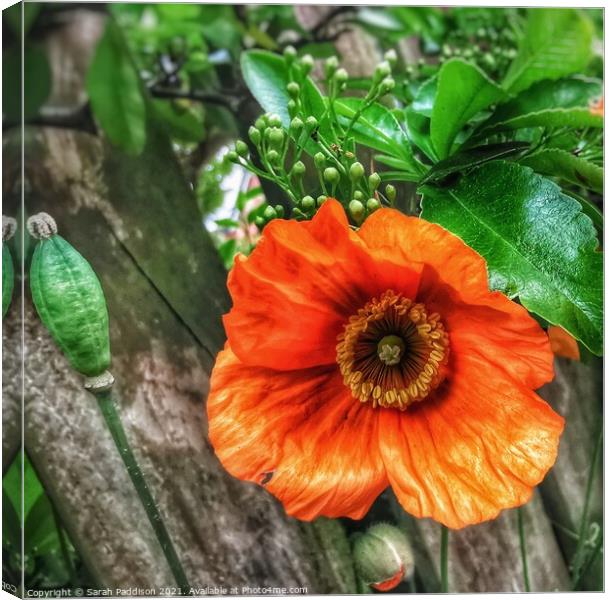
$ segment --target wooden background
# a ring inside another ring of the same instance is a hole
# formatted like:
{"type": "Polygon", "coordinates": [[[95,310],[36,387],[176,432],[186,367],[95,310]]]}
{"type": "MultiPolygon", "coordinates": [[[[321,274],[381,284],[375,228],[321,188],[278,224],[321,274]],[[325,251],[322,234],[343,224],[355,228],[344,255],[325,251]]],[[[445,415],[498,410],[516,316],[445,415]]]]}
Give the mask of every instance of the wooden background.
{"type": "MultiPolygon", "coordinates": [[[[204,402],[214,357],[225,341],[220,316],[229,309],[225,272],[201,221],[193,194],[165,136],[150,121],[147,147],[139,158],[127,157],[94,133],[70,128],[31,126],[25,132],[25,182],[20,181],[20,133],[16,128],[5,131],[3,150],[4,214],[17,216],[23,184],[27,215],[43,210],[55,216],[61,233],[90,261],[101,279],[110,312],[113,367],[125,427],[193,586],[305,586],[309,593],[352,593],[357,590],[347,535],[379,520],[397,522],[409,535],[415,550],[417,590],[438,591],[439,526],[431,520],[413,520],[401,510],[389,489],[380,497],[364,522],[320,520],[308,525],[286,517],[280,504],[259,487],[235,480],[223,471],[207,441],[204,402]]],[[[95,403],[36,318],[26,280],[23,324],[18,290],[3,327],[3,469],[8,467],[20,446],[21,385],[25,390],[25,449],[68,530],[71,539],[100,587],[123,588],[135,586],[160,589],[175,584],[95,403]],[[21,374],[22,349],[25,360],[24,380],[21,374]]],[[[567,420],[558,462],[525,509],[530,578],[533,591],[570,590],[568,565],[577,543],[565,530],[578,531],[597,428],[602,420],[600,361],[589,360],[587,364],[557,360],[557,379],[540,392],[567,420]]],[[[450,533],[450,591],[523,591],[516,511],[505,511],[496,521],[450,533]]],[[[104,25],[104,13],[81,8],[62,12],[43,39],[53,68],[53,94],[44,110],[50,113],[82,108],[86,100],[83,89],[84,74],[104,25]]],[[[379,58],[372,40],[360,32],[341,35],[337,41],[351,74],[370,72],[379,58]]],[[[602,525],[602,466],[592,494],[591,518],[602,525]]],[[[298,6],[303,26],[314,27],[330,8],[298,6]]],[[[602,563],[599,559],[585,582],[591,590],[600,586],[602,563]]],[[[405,39],[402,52],[413,57],[415,44],[405,39]]],[[[244,114],[258,114],[252,98],[244,114]]],[[[413,590],[406,582],[397,591],[413,590]]]]}

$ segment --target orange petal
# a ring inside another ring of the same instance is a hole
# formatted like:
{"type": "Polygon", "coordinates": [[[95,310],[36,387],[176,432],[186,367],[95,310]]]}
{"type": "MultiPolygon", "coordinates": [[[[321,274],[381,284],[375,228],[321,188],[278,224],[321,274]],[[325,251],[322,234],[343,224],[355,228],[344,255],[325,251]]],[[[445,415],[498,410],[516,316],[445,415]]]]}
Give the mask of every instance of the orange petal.
{"type": "Polygon", "coordinates": [[[282,501],[287,513],[307,521],[319,516],[362,518],[378,495],[388,484],[378,447],[378,411],[356,401],[344,385],[336,367],[321,367],[298,371],[277,371],[243,365],[229,347],[219,354],[212,374],[211,389],[208,399],[209,438],[222,465],[235,477],[261,484],[282,501]]]}
{"type": "Polygon", "coordinates": [[[580,360],[580,351],[577,341],[564,329],[558,326],[549,326],[547,332],[552,352],[556,355],[572,359],[578,361],[580,360]]]}
{"type": "Polygon", "coordinates": [[[603,95],[600,99],[590,105],[590,113],[594,115],[603,117],[604,115],[604,99],[603,95]]]}
{"type": "Polygon", "coordinates": [[[495,518],[501,510],[522,505],[530,498],[533,487],[539,484],[556,459],[560,434],[563,429],[563,419],[533,392],[511,380],[501,371],[489,366],[483,358],[470,357],[461,360],[454,377],[438,395],[403,413],[391,410],[380,411],[380,444],[389,479],[399,501],[406,511],[417,517],[430,517],[452,528],[458,528],[495,518]]]}
{"type": "Polygon", "coordinates": [[[344,210],[336,200],[327,200],[311,222],[275,220],[265,228],[263,237],[248,259],[237,260],[229,278],[229,290],[233,299],[233,308],[223,321],[233,351],[244,363],[285,370],[335,363],[337,337],[350,316],[370,300],[393,285],[401,292],[412,297],[417,289],[421,264],[397,265],[381,260],[373,260],[360,238],[349,229],[344,210]]]}

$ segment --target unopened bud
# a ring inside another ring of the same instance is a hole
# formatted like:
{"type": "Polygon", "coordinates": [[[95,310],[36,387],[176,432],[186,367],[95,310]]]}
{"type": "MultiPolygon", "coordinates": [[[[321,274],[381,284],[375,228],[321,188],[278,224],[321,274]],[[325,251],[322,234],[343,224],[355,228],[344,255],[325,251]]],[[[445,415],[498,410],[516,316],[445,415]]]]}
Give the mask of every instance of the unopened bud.
{"type": "Polygon", "coordinates": [[[374,81],[376,82],[380,81],[391,74],[391,67],[390,63],[386,60],[378,64],[375,70],[374,77],[374,81]]]}
{"type": "Polygon", "coordinates": [[[264,211],[263,216],[265,220],[269,221],[276,218],[277,216],[275,209],[271,206],[267,206],[264,211]]]}
{"type": "Polygon", "coordinates": [[[282,218],[283,217],[285,213],[284,208],[283,206],[278,204],[274,206],[275,211],[278,218],[282,218]]]}
{"type": "Polygon", "coordinates": [[[388,200],[393,203],[395,201],[396,197],[396,189],[393,185],[389,184],[388,184],[385,189],[385,194],[388,200]]]}
{"type": "Polygon", "coordinates": [[[270,143],[273,147],[281,147],[284,141],[284,133],[282,129],[274,127],[267,130],[267,136],[270,143]]]}
{"type": "Polygon", "coordinates": [[[301,161],[297,161],[293,166],[291,170],[291,174],[294,176],[298,177],[302,177],[305,173],[306,172],[306,168],[303,162],[301,161]]]}
{"type": "Polygon", "coordinates": [[[315,200],[310,196],[306,196],[302,199],[301,204],[302,208],[306,211],[311,211],[315,206],[315,200]]]}
{"type": "Polygon", "coordinates": [[[275,113],[270,113],[272,114],[269,114],[267,119],[269,127],[281,128],[282,124],[281,117],[275,113]]]}
{"type": "Polygon", "coordinates": [[[359,181],[364,175],[365,171],[363,165],[359,162],[355,162],[350,166],[349,173],[350,179],[355,182],[359,181]]]}
{"type": "Polygon", "coordinates": [[[354,199],[354,200],[350,201],[348,208],[349,212],[356,222],[359,223],[362,221],[365,212],[365,208],[362,202],[358,200],[354,199]]]}
{"type": "Polygon", "coordinates": [[[392,66],[396,63],[398,58],[397,55],[396,51],[393,49],[389,49],[391,50],[386,51],[384,55],[384,59],[392,66]]]}
{"type": "Polygon", "coordinates": [[[378,209],[380,208],[380,204],[378,200],[375,198],[369,198],[366,203],[366,207],[369,212],[373,212],[378,209]]]}
{"type": "Polygon", "coordinates": [[[314,58],[309,54],[305,54],[307,55],[302,56],[299,62],[304,75],[306,75],[310,72],[314,65],[314,58]]]}
{"type": "Polygon", "coordinates": [[[321,169],[325,167],[326,163],[326,159],[325,155],[321,152],[317,152],[314,156],[314,161],[316,168],[321,169]]]}
{"type": "Polygon", "coordinates": [[[306,124],[308,128],[313,129],[317,127],[318,125],[318,121],[314,116],[310,116],[306,118],[306,124]]]}
{"type": "Polygon", "coordinates": [[[380,85],[380,93],[383,95],[388,93],[394,89],[395,85],[395,81],[394,79],[390,77],[385,77],[387,78],[383,79],[380,85]]]}
{"type": "Polygon", "coordinates": [[[288,94],[292,97],[290,98],[296,99],[299,95],[300,91],[300,87],[298,83],[294,82],[290,82],[287,86],[287,88],[288,94]]]}
{"type": "Polygon", "coordinates": [[[291,122],[290,126],[291,130],[297,133],[299,132],[303,129],[304,125],[303,121],[298,117],[294,117],[291,122]]]}
{"type": "Polygon", "coordinates": [[[368,180],[369,186],[372,191],[375,191],[379,186],[381,182],[381,178],[377,172],[373,172],[369,177],[368,180]]]}
{"type": "Polygon", "coordinates": [[[267,152],[266,156],[269,162],[273,164],[277,162],[280,156],[278,152],[274,150],[271,150],[267,152]]]}
{"type": "Polygon", "coordinates": [[[289,116],[292,117],[296,115],[298,106],[296,101],[292,99],[289,99],[287,103],[287,108],[289,116]]]}
{"type": "Polygon", "coordinates": [[[329,167],[324,170],[323,174],[324,180],[332,185],[337,185],[340,179],[340,175],[337,169],[333,167],[329,167]]]}
{"type": "Polygon", "coordinates": [[[388,524],[377,524],[369,528],[366,533],[355,536],[353,544],[353,554],[355,566],[359,576],[363,582],[379,591],[387,591],[393,589],[402,581],[412,576],[414,565],[413,553],[408,539],[404,532],[395,526],[388,524]]]}
{"type": "Polygon", "coordinates": [[[239,155],[234,151],[229,151],[226,156],[229,161],[233,163],[238,163],[240,162],[239,155]]]}
{"type": "Polygon", "coordinates": [[[266,223],[265,219],[263,217],[259,216],[257,216],[254,221],[255,225],[260,229],[262,229],[266,223]]]}
{"type": "Polygon", "coordinates": [[[244,141],[240,140],[238,140],[235,145],[235,150],[239,156],[244,157],[244,158],[248,156],[249,152],[248,146],[247,145],[244,141]]]}
{"type": "Polygon", "coordinates": [[[318,207],[322,206],[322,205],[328,198],[328,197],[324,195],[319,195],[316,201],[318,207]]]}
{"type": "Polygon", "coordinates": [[[330,56],[325,62],[325,73],[327,78],[332,77],[339,65],[338,60],[336,56],[330,56]]]}
{"type": "Polygon", "coordinates": [[[297,55],[297,51],[296,50],[293,46],[289,45],[284,49],[283,54],[284,57],[286,61],[289,65],[293,62],[297,55]]]}
{"type": "Polygon", "coordinates": [[[260,131],[263,131],[267,126],[267,119],[264,117],[259,117],[255,122],[254,126],[260,131]]]}
{"type": "Polygon", "coordinates": [[[348,72],[343,68],[339,68],[336,72],[334,76],[335,81],[340,85],[342,85],[346,83],[348,79],[348,72]]]}
{"type": "Polygon", "coordinates": [[[357,191],[354,191],[354,199],[362,201],[363,199],[364,201],[364,193],[359,190],[355,190],[357,191]]]}
{"type": "Polygon", "coordinates": [[[261,138],[261,134],[260,130],[255,127],[251,126],[248,131],[248,133],[249,137],[253,144],[257,146],[260,144],[261,138]]]}

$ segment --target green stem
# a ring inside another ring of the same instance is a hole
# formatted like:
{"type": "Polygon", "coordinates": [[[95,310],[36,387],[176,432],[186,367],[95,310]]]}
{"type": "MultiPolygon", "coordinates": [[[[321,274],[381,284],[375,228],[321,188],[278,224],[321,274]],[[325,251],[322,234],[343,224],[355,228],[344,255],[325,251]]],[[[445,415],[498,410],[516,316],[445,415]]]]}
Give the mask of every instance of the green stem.
{"type": "Polygon", "coordinates": [[[530,586],[528,565],[527,552],[524,527],[523,508],[519,507],[517,510],[518,518],[518,526],[520,545],[525,591],[530,593],[531,589],[530,586]]]}
{"type": "Polygon", "coordinates": [[[600,429],[594,449],[586,487],[585,497],[579,530],[579,537],[576,550],[573,561],[572,572],[572,587],[581,579],[581,570],[584,560],[584,549],[588,530],[589,510],[593,486],[599,457],[601,452],[603,437],[603,426],[600,424],[600,429]]]}
{"type": "Polygon", "coordinates": [[[441,593],[448,593],[448,549],[449,531],[447,527],[441,524],[441,534],[440,557],[440,566],[441,588],[441,593]]]}
{"type": "Polygon", "coordinates": [[[601,532],[595,546],[589,555],[578,576],[574,582],[572,586],[573,591],[578,591],[580,587],[582,580],[597,558],[602,548],[603,542],[603,536],[601,532]]]}
{"type": "Polygon", "coordinates": [[[150,491],[134,454],[129,444],[110,390],[102,391],[92,391],[98,401],[99,406],[121,457],[142,504],[176,581],[180,588],[183,595],[192,595],[191,589],[168,532],[162,519],[155,501],[150,491]]]}

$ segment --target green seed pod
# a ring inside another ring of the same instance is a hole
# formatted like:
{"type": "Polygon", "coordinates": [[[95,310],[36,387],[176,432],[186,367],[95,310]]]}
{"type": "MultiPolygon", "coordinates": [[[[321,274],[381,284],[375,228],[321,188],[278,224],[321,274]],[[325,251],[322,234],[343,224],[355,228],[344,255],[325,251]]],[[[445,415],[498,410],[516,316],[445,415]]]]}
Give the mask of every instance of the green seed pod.
{"type": "Polygon", "coordinates": [[[389,184],[387,184],[385,190],[385,194],[388,200],[393,203],[395,201],[396,197],[396,189],[393,185],[389,184]]]}
{"type": "Polygon", "coordinates": [[[321,152],[317,152],[314,156],[314,162],[317,169],[322,169],[325,167],[326,163],[326,159],[325,155],[321,152]]]}
{"type": "Polygon", "coordinates": [[[248,146],[245,142],[241,140],[237,140],[236,144],[235,145],[235,150],[238,155],[244,158],[248,156],[249,152],[248,146]]]}
{"type": "Polygon", "coordinates": [[[333,167],[329,167],[324,170],[323,175],[324,180],[332,185],[338,184],[340,180],[340,175],[337,169],[333,167]]]}
{"type": "Polygon", "coordinates": [[[369,198],[366,203],[366,207],[369,212],[373,212],[380,208],[380,204],[378,200],[375,198],[369,198]]]}
{"type": "Polygon", "coordinates": [[[306,196],[302,199],[301,204],[301,206],[304,210],[309,212],[310,211],[315,207],[316,203],[312,196],[306,196]]]}
{"type": "Polygon", "coordinates": [[[27,227],[31,235],[39,241],[34,250],[30,271],[30,286],[35,307],[43,323],[75,370],[89,377],[101,375],[110,365],[110,352],[108,314],[104,294],[98,278],[87,260],[69,243],[57,234],[57,227],[54,220],[45,212],[28,218],[27,227]]]}
{"type": "Polygon", "coordinates": [[[292,175],[296,177],[301,177],[305,174],[306,170],[305,164],[301,161],[297,161],[293,166],[291,170],[291,175],[292,175]]]}
{"type": "Polygon", "coordinates": [[[269,221],[278,217],[274,207],[270,206],[267,206],[264,211],[263,216],[266,221],[269,221]]]}
{"type": "Polygon", "coordinates": [[[261,138],[261,134],[260,130],[255,127],[251,126],[248,131],[248,133],[249,137],[253,144],[257,146],[260,144],[261,138]]]}
{"type": "Polygon", "coordinates": [[[381,182],[381,178],[377,172],[375,172],[370,175],[368,179],[369,186],[373,192],[374,191],[379,187],[379,186],[381,182]]]}
{"type": "Polygon", "coordinates": [[[287,86],[287,90],[289,95],[294,99],[298,98],[300,91],[300,87],[298,83],[294,82],[290,82],[287,86]]]}
{"type": "Polygon", "coordinates": [[[359,181],[364,175],[365,171],[363,165],[359,162],[355,162],[350,166],[349,173],[350,179],[354,182],[359,181]]]}
{"type": "Polygon", "coordinates": [[[393,589],[402,581],[412,576],[414,565],[413,553],[408,539],[404,532],[395,526],[383,523],[374,525],[363,534],[355,535],[353,539],[353,554],[356,571],[363,582],[379,591],[387,591],[393,589]]]}
{"type": "Polygon", "coordinates": [[[349,203],[348,208],[349,212],[356,222],[359,223],[361,222],[364,216],[365,208],[362,202],[358,200],[354,199],[349,203]]]}
{"type": "Polygon", "coordinates": [[[14,267],[11,252],[6,242],[12,238],[16,230],[17,224],[16,220],[12,218],[3,216],[2,219],[2,318],[6,315],[11,302],[14,286],[14,267]]]}

